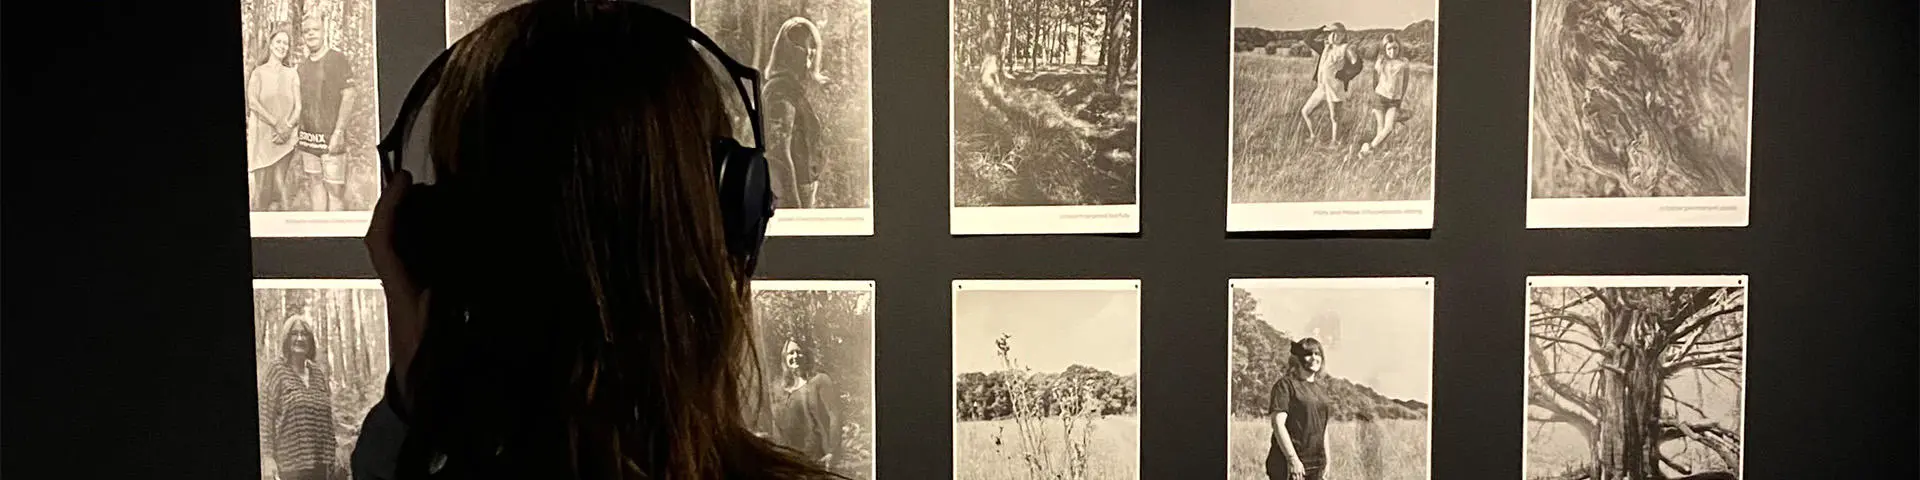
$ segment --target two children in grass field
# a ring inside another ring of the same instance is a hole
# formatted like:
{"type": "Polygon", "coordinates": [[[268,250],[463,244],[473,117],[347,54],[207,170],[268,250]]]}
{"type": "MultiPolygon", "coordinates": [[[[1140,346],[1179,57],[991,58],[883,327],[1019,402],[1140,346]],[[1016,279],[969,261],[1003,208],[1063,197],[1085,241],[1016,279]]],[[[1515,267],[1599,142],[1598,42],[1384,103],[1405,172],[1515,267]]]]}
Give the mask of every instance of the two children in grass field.
{"type": "MultiPolygon", "coordinates": [[[[1361,71],[1363,62],[1357,53],[1343,24],[1336,23],[1321,29],[1325,37],[1310,39],[1307,44],[1315,53],[1314,90],[1299,112],[1312,142],[1321,139],[1312,116],[1323,103],[1327,106],[1327,119],[1330,126],[1329,138],[1337,143],[1340,137],[1340,125],[1337,111],[1350,93],[1349,84],[1361,71]]],[[[1407,87],[1409,64],[1404,47],[1390,33],[1381,37],[1382,46],[1374,61],[1375,87],[1366,98],[1375,129],[1373,137],[1359,146],[1364,154],[1380,147],[1398,124],[1410,119],[1411,115],[1401,103],[1407,87]]]]}

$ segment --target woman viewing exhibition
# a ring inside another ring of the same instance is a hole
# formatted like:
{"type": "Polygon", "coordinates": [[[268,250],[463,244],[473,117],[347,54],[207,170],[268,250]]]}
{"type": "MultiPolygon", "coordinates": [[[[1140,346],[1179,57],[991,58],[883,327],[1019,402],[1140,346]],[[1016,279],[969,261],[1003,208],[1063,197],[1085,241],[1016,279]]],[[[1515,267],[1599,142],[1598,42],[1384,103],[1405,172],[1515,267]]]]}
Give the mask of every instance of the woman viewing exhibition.
{"type": "Polygon", "coordinates": [[[726,106],[749,91],[724,84],[719,73],[751,77],[751,69],[729,61],[724,72],[690,40],[698,31],[672,15],[635,3],[601,0],[537,0],[500,13],[457,42],[421,76],[432,102],[411,95],[382,149],[391,172],[365,241],[387,296],[392,362],[384,399],[369,413],[352,459],[355,479],[836,479],[797,452],[754,435],[744,414],[759,375],[750,333],[749,282],[771,201],[765,192],[764,164],[733,142],[726,106]],[[417,171],[395,170],[416,110],[427,138],[413,155],[430,158],[432,185],[413,184],[417,171]],[[743,237],[734,226],[755,221],[758,229],[743,237]]]}
{"type": "Polygon", "coordinates": [[[1326,428],[1330,412],[1330,404],[1322,382],[1325,356],[1317,339],[1307,338],[1295,342],[1291,348],[1292,357],[1288,371],[1274,385],[1270,394],[1270,424],[1273,431],[1266,463],[1269,480],[1320,480],[1328,463],[1326,428]]]}
{"type": "Polygon", "coordinates": [[[288,59],[291,46],[290,32],[284,28],[272,28],[268,37],[266,58],[249,73],[247,83],[249,157],[248,162],[251,209],[255,211],[274,211],[290,208],[285,166],[290,164],[295,147],[293,133],[301,113],[299,76],[288,59]]]}

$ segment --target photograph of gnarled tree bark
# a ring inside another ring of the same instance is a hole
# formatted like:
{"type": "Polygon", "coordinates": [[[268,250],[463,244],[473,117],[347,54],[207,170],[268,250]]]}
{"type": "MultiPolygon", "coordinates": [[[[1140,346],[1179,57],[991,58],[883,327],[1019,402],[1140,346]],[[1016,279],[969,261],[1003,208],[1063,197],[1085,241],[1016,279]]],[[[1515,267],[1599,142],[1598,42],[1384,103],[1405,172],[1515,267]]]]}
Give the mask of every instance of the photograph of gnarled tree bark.
{"type": "Polygon", "coordinates": [[[951,5],[952,201],[954,207],[1126,205],[1137,203],[1137,154],[1140,95],[1138,0],[954,0],[951,5]]]}
{"type": "Polygon", "coordinates": [[[1594,479],[1738,479],[1742,471],[1746,289],[1742,280],[1719,286],[1654,287],[1642,286],[1578,286],[1578,282],[1529,287],[1528,307],[1525,478],[1565,480],[1594,479]]]}

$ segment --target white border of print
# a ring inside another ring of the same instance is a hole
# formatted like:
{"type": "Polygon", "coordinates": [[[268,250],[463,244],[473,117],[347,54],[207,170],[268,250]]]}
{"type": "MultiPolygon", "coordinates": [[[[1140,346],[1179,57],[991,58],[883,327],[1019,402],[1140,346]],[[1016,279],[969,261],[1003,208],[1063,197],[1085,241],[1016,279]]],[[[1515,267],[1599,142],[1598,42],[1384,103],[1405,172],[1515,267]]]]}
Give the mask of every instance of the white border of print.
{"type": "Polygon", "coordinates": [[[869,426],[873,431],[874,443],[871,448],[874,461],[867,469],[867,476],[870,480],[877,477],[880,431],[877,427],[879,422],[878,411],[880,395],[877,385],[878,360],[877,353],[877,344],[873,341],[877,331],[877,313],[878,299],[875,281],[869,280],[752,280],[751,289],[755,294],[767,291],[803,291],[864,292],[871,303],[867,314],[869,347],[867,354],[871,361],[872,370],[868,375],[868,390],[873,397],[869,403],[868,413],[874,424],[869,426]]]}
{"type": "MultiPolygon", "coordinates": [[[[875,205],[873,120],[875,104],[873,90],[872,22],[872,0],[865,0],[868,12],[866,20],[867,73],[867,97],[865,141],[867,179],[866,192],[868,206],[847,208],[777,209],[767,228],[767,237],[792,236],[874,236],[873,204],[875,205]]],[[[701,0],[690,0],[687,18],[688,23],[696,26],[701,0]]],[[[770,0],[751,0],[764,3],[770,0]]]]}
{"type": "Polygon", "coordinates": [[[1753,110],[1755,94],[1753,77],[1757,40],[1757,0],[1750,1],[1747,14],[1749,24],[1748,73],[1747,78],[1744,159],[1746,185],[1742,196],[1610,198],[1534,198],[1533,193],[1535,176],[1533,116],[1537,100],[1536,69],[1538,65],[1537,43],[1538,0],[1530,1],[1528,86],[1527,177],[1527,229],[1596,228],[1723,227],[1746,227],[1750,225],[1749,207],[1753,184],[1753,110]]]}
{"type": "MultiPolygon", "coordinates": [[[[1049,279],[1045,280],[954,280],[952,284],[950,317],[949,350],[957,336],[958,321],[954,320],[960,306],[960,292],[969,289],[977,291],[1112,291],[1133,290],[1138,296],[1142,282],[1136,279],[1117,280],[1105,279],[1049,279]]],[[[958,367],[949,351],[949,425],[950,461],[957,477],[960,454],[957,425],[959,421],[956,395],[951,393],[957,386],[958,367]]],[[[1134,444],[1135,474],[1132,480],[1140,480],[1143,468],[1140,463],[1144,442],[1136,440],[1134,444]]],[[[1144,390],[1144,385],[1143,355],[1136,355],[1136,390],[1144,390]]],[[[1144,419],[1144,394],[1135,399],[1137,414],[1144,419]]],[[[1142,328],[1144,323],[1143,310],[1137,308],[1134,329],[1142,328]]],[[[1144,339],[1135,347],[1144,353],[1144,339]]],[[[1136,424],[1136,435],[1139,428],[1136,424]]]]}
{"type": "MultiPolygon", "coordinates": [[[[1742,449],[1739,456],[1739,471],[1746,472],[1747,399],[1750,388],[1749,376],[1752,345],[1750,334],[1752,322],[1752,287],[1748,275],[1599,275],[1577,276],[1529,276],[1523,289],[1520,340],[1524,346],[1529,339],[1529,304],[1533,288],[1595,287],[1600,288],[1640,287],[1691,287],[1734,286],[1746,289],[1744,302],[1746,319],[1742,323],[1742,347],[1744,356],[1740,367],[1741,383],[1739,406],[1739,430],[1742,449]]],[[[1526,437],[1528,398],[1531,388],[1523,380],[1519,412],[1521,417],[1520,443],[1521,471],[1523,476],[1528,467],[1529,447],[1526,437]]],[[[1520,374],[1525,378],[1530,368],[1530,352],[1523,347],[1520,374]]]]}
{"type": "Polygon", "coordinates": [[[1226,142],[1228,164],[1227,181],[1227,232],[1285,231],[1384,230],[1432,229],[1434,221],[1434,207],[1437,196],[1438,159],[1437,144],[1439,95],[1441,82],[1439,0],[1434,0],[1430,19],[1434,21],[1434,61],[1431,87],[1436,105],[1425,113],[1433,127],[1429,132],[1429,180],[1427,200],[1319,202],[1233,203],[1235,115],[1233,106],[1236,76],[1232,71],[1237,64],[1234,51],[1234,31],[1237,26],[1239,2],[1249,0],[1229,0],[1230,15],[1226,46],[1229,58],[1228,86],[1226,90],[1228,127],[1226,142]]]}
{"type": "Polygon", "coordinates": [[[254,279],[252,288],[256,290],[287,289],[380,289],[384,287],[379,279],[254,279]]]}
{"type": "MultiPolygon", "coordinates": [[[[1233,345],[1233,329],[1232,298],[1234,289],[1385,289],[1424,288],[1430,292],[1436,291],[1435,277],[1342,277],[1304,278],[1249,278],[1229,279],[1226,298],[1228,309],[1227,345],[1233,345]]],[[[1436,397],[1430,385],[1426,434],[1427,448],[1425,478],[1432,479],[1434,417],[1437,409],[1436,397]]],[[[1232,378],[1233,351],[1230,347],[1226,355],[1226,402],[1223,406],[1228,413],[1227,420],[1229,427],[1233,420],[1232,411],[1233,393],[1232,378]]],[[[1437,344],[1431,331],[1428,340],[1430,352],[1430,362],[1437,365],[1437,344]]],[[[1435,325],[1437,297],[1430,297],[1427,321],[1435,325]]],[[[1227,451],[1231,451],[1233,438],[1230,427],[1223,441],[1227,451]]]]}
{"type": "MultiPolygon", "coordinates": [[[[1001,206],[959,207],[954,200],[955,170],[957,155],[957,143],[950,140],[957,137],[957,126],[953,117],[955,94],[954,1],[948,0],[948,62],[946,67],[948,143],[948,197],[950,216],[950,235],[1088,234],[1140,232],[1141,166],[1145,160],[1141,133],[1143,125],[1136,125],[1134,143],[1134,171],[1133,202],[1129,204],[1101,205],[1001,206]]],[[[1145,33],[1144,2],[1137,2],[1134,17],[1139,29],[1135,35],[1136,61],[1145,66],[1144,37],[1145,33]]],[[[1144,120],[1146,95],[1141,95],[1136,105],[1137,122],[1144,120]]],[[[1143,67],[1137,82],[1144,93],[1146,73],[1143,67]]]]}
{"type": "MultiPolygon", "coordinates": [[[[372,208],[362,211],[281,211],[249,212],[250,238],[303,237],[363,237],[370,223],[372,208]]],[[[380,0],[341,0],[346,2],[363,1],[368,4],[369,33],[371,49],[368,68],[372,70],[376,85],[362,89],[375,107],[372,111],[373,138],[369,141],[377,142],[384,130],[379,119],[380,93],[377,85],[380,77],[379,14],[380,0]]],[[[384,174],[379,167],[379,152],[375,146],[368,145],[375,158],[374,179],[375,193],[374,202],[378,201],[384,174]]]]}

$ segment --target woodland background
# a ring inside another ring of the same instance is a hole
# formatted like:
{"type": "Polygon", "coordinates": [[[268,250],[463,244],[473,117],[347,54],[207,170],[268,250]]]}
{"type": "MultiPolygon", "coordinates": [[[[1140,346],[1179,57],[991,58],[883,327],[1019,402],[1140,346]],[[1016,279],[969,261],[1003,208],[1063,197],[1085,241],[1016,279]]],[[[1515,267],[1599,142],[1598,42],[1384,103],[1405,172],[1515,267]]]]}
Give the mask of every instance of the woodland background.
{"type": "Polygon", "coordinates": [[[953,202],[955,206],[1107,205],[1136,203],[1139,102],[1139,0],[954,0],[951,9],[953,166],[953,202]]]}
{"type": "MultiPolygon", "coordinates": [[[[326,373],[331,387],[338,458],[336,466],[347,466],[365,414],[382,398],[389,361],[385,298],[382,290],[375,288],[330,288],[326,289],[254,289],[254,302],[257,402],[263,406],[268,402],[266,384],[272,364],[283,361],[281,349],[289,317],[299,313],[293,306],[303,303],[311,307],[310,325],[317,348],[315,361],[326,373]]],[[[263,423],[259,434],[266,435],[263,423]]]]}
{"type": "Polygon", "coordinates": [[[875,459],[875,401],[873,389],[873,292],[862,290],[761,290],[754,293],[754,307],[757,324],[756,347],[759,353],[760,384],[771,396],[782,384],[783,361],[782,350],[786,341],[792,340],[813,357],[815,368],[831,377],[839,396],[842,444],[830,468],[839,473],[857,478],[872,478],[875,459]]]}
{"type": "Polygon", "coordinates": [[[816,208],[859,208],[871,206],[871,150],[871,71],[870,0],[693,0],[693,22],[737,60],[758,68],[765,76],[773,39],[783,22],[792,17],[804,17],[817,23],[823,42],[819,69],[831,81],[814,89],[812,101],[821,119],[820,183],[816,208]]]}
{"type": "MultiPolygon", "coordinates": [[[[370,211],[377,200],[379,186],[376,145],[379,127],[377,120],[376,44],[371,0],[241,0],[241,25],[244,81],[268,56],[267,40],[274,29],[286,29],[289,33],[289,57],[295,64],[310,57],[303,36],[304,19],[310,15],[320,15],[327,19],[328,43],[346,57],[353,70],[352,84],[357,85],[355,101],[342,107],[340,114],[347,118],[343,134],[346,145],[346,211],[370,211]]],[[[305,195],[293,195],[291,208],[281,209],[288,211],[310,211],[311,207],[305,195]]],[[[289,188],[298,188],[301,183],[290,183],[289,188]]],[[[250,112],[242,111],[242,118],[250,117],[250,112]]]]}

